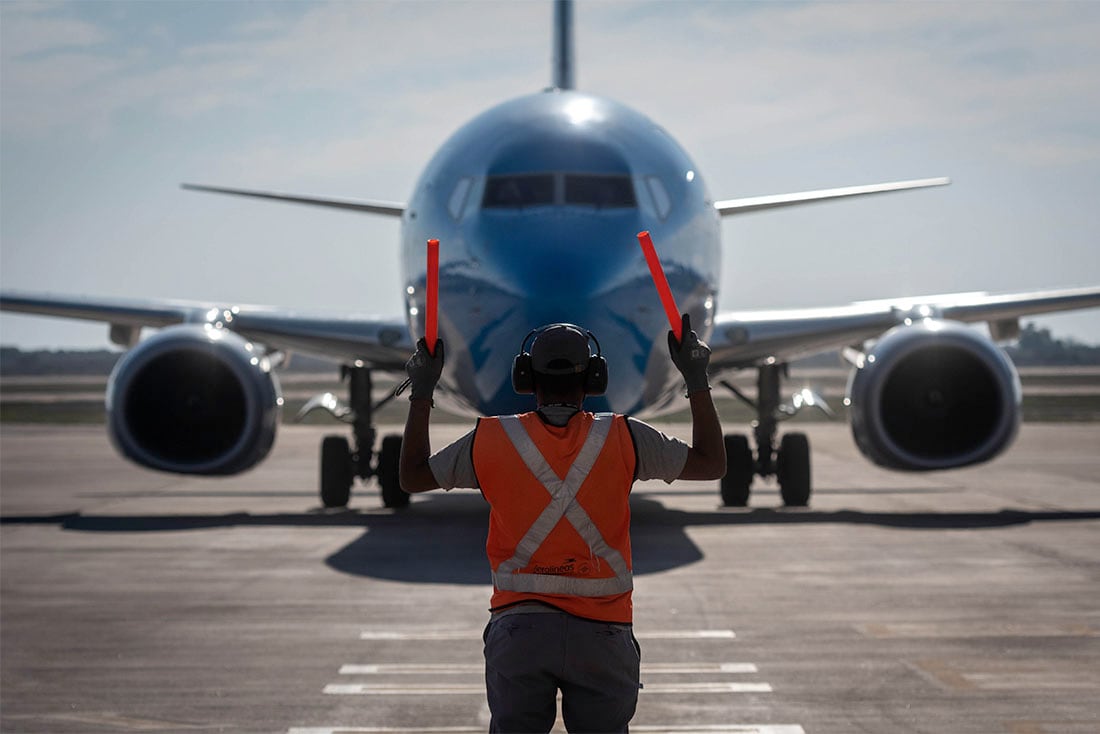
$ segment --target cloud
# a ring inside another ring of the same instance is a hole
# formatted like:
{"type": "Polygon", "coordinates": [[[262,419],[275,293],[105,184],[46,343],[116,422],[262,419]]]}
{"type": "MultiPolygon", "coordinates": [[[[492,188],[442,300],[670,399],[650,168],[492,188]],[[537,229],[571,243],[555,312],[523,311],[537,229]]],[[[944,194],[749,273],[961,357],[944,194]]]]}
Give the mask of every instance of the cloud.
{"type": "Polygon", "coordinates": [[[102,29],[90,23],[71,17],[58,17],[49,14],[61,8],[57,3],[3,3],[3,22],[0,26],[0,34],[4,64],[29,55],[88,47],[105,42],[110,37],[102,29]]]}
{"type": "MultiPolygon", "coordinates": [[[[499,60],[524,58],[525,35],[519,29],[530,27],[530,7],[514,3],[335,3],[286,6],[302,12],[266,15],[258,5],[258,17],[244,16],[215,34],[188,41],[177,38],[175,44],[165,43],[166,27],[155,23],[137,30],[112,28],[115,19],[105,12],[93,23],[64,15],[76,6],[55,6],[54,14],[5,12],[4,132],[34,139],[87,126],[100,131],[120,115],[133,113],[160,116],[163,124],[242,109],[259,109],[294,95],[328,95],[355,110],[363,94],[401,96],[412,86],[450,94],[468,79],[492,79],[507,87],[534,65],[499,60]],[[17,49],[51,50],[50,54],[26,54],[17,49]],[[27,39],[22,44],[7,44],[7,37],[27,39]],[[78,41],[88,48],[73,52],[78,41]]],[[[540,44],[550,34],[539,29],[540,44]]]]}
{"type": "MultiPolygon", "coordinates": [[[[916,129],[928,135],[982,134],[1029,163],[1069,160],[1093,146],[1083,139],[1100,134],[1100,102],[1094,92],[1100,82],[1100,6],[1077,4],[818,3],[758,6],[729,3],[579,3],[576,12],[579,86],[632,103],[692,142],[713,145],[736,135],[762,153],[813,147],[916,129]],[[1056,126],[1073,127],[1077,137],[1046,134],[1056,126]],[[1047,154],[1034,156],[1036,138],[1043,137],[1047,154]]],[[[549,78],[549,5],[540,3],[340,3],[294,5],[295,12],[240,14],[215,36],[178,44],[165,58],[155,26],[130,36],[121,47],[104,48],[103,40],[117,36],[106,13],[94,24],[58,13],[5,12],[5,129],[29,137],[89,125],[100,132],[121,114],[135,111],[181,121],[243,109],[264,110],[276,100],[325,95],[345,104],[345,112],[386,116],[387,104],[446,119],[461,94],[479,93],[481,105],[543,86],[549,78]],[[404,96],[434,96],[434,105],[409,105],[404,96]]]]}
{"type": "Polygon", "coordinates": [[[657,32],[652,18],[632,19],[613,4],[593,5],[617,31],[605,36],[582,26],[586,54],[598,57],[599,65],[582,69],[581,78],[665,120],[679,119],[685,127],[672,131],[704,143],[738,135],[759,151],[781,151],[916,131],[929,135],[982,135],[999,140],[1003,151],[1021,148],[1051,126],[1071,125],[1094,136],[1100,135],[1100,101],[1094,91],[1100,84],[1100,56],[1094,39],[1100,36],[1100,7],[1083,4],[813,3],[769,6],[751,13],[734,4],[691,4],[668,34],[657,32]]]}

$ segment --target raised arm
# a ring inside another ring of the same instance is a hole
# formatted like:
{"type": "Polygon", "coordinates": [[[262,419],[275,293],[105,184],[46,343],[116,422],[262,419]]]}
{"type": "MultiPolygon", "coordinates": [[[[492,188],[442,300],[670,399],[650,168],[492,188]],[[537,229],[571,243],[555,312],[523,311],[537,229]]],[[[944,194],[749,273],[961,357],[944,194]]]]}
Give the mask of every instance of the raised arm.
{"type": "Polygon", "coordinates": [[[441,374],[444,361],[444,343],[438,340],[434,357],[428,352],[424,338],[417,342],[417,351],[405,366],[411,387],[408,414],[401,446],[399,473],[401,488],[410,493],[423,492],[440,487],[427,462],[431,453],[429,429],[434,389],[441,374]]]}
{"type": "Polygon", "coordinates": [[[677,342],[671,329],[668,334],[668,343],[672,361],[684,377],[692,416],[692,442],[685,465],[679,478],[690,480],[710,480],[722,478],[726,471],[726,456],[721,426],[711,395],[707,369],[710,357],[710,348],[691,330],[689,315],[682,315],[682,341],[677,342]]]}

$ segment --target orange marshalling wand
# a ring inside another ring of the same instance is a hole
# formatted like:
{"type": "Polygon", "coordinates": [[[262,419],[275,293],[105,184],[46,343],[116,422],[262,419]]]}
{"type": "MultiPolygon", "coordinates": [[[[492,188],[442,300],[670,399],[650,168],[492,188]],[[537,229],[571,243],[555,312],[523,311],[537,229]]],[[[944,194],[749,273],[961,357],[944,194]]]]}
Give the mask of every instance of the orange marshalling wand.
{"type": "Polygon", "coordinates": [[[682,340],[682,321],[670,288],[648,231],[643,231],[636,234],[644,254],[654,283],[667,316],[672,331],[678,342],[682,340]]]}
{"type": "Polygon", "coordinates": [[[426,307],[425,322],[425,340],[429,353],[434,355],[438,334],[438,280],[439,258],[439,240],[430,238],[427,243],[426,307]]]}

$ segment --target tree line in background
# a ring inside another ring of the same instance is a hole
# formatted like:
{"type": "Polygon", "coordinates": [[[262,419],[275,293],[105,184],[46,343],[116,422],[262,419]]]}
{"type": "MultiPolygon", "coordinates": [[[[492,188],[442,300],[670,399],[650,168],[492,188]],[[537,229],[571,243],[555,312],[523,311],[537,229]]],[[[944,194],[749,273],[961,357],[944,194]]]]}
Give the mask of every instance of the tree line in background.
{"type": "MultiPolygon", "coordinates": [[[[0,347],[0,375],[8,376],[25,375],[108,375],[123,352],[105,349],[97,350],[24,351],[13,347],[0,347]]],[[[1071,339],[1060,339],[1053,336],[1048,328],[1040,328],[1033,323],[1028,323],[1022,328],[1019,341],[1005,349],[1017,366],[1077,366],[1100,365],[1100,346],[1087,345],[1071,339]]],[[[294,354],[285,370],[292,372],[313,373],[338,372],[338,362],[298,354],[294,354]]],[[[837,353],[827,353],[804,361],[800,364],[819,366],[834,366],[840,363],[837,353]]]]}

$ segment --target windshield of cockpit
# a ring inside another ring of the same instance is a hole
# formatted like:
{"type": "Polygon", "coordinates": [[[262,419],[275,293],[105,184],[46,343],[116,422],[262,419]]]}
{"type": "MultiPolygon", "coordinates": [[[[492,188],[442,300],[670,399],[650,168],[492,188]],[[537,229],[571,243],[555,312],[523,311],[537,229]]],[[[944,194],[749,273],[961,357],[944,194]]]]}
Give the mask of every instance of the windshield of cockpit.
{"type": "Polygon", "coordinates": [[[551,173],[509,174],[491,175],[487,178],[482,201],[482,209],[521,209],[539,206],[580,206],[601,209],[629,209],[637,206],[633,183],[629,175],[555,172],[551,173]]]}

